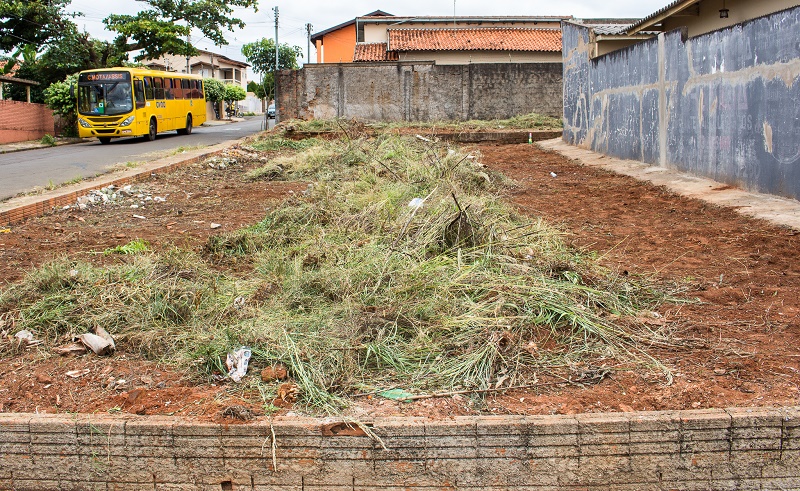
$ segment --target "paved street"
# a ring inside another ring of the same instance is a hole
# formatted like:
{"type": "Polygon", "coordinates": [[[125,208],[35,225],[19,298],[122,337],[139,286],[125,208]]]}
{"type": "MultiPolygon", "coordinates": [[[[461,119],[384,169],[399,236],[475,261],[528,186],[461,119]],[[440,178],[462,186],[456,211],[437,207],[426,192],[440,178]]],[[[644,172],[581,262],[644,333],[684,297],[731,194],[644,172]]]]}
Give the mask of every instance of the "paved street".
{"type": "MultiPolygon", "coordinates": [[[[5,199],[38,187],[61,184],[80,177],[90,178],[108,171],[112,167],[129,163],[147,162],[170,154],[180,147],[206,146],[237,139],[260,131],[264,123],[264,117],[253,117],[241,122],[195,128],[192,135],[180,136],[174,132],[160,133],[155,141],[148,142],[140,138],[114,139],[109,145],[102,145],[96,140],[86,143],[31,150],[0,155],[0,199],[5,199]]],[[[271,127],[275,120],[270,120],[271,127]]]]}

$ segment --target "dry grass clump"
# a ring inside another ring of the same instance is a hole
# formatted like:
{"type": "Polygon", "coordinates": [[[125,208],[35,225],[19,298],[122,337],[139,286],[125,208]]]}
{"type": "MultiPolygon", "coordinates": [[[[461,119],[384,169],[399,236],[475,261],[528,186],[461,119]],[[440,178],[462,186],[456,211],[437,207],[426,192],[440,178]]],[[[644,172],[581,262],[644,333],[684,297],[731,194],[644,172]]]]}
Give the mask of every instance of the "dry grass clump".
{"type": "MultiPolygon", "coordinates": [[[[299,389],[299,402],[316,411],[334,412],[346,405],[349,394],[400,387],[413,392],[484,388],[533,382],[537,373],[576,363],[662,370],[645,348],[666,343],[664,333],[655,332],[636,319],[642,309],[653,309],[666,296],[599,267],[589,256],[565,247],[560,232],[542,221],[522,217],[502,198],[509,182],[480,164],[480,155],[409,137],[385,136],[319,142],[266,163],[282,167],[282,178],[312,182],[308,189],[284,202],[251,227],[211,238],[201,256],[177,249],[160,255],[144,250],[122,265],[102,269],[62,260],[33,271],[25,281],[0,291],[0,313],[10,312],[20,325],[54,341],[99,324],[119,339],[117,347],[181,365],[195,365],[206,375],[221,371],[226,352],[245,344],[253,350],[253,367],[283,363],[299,389]],[[212,272],[207,263],[223,256],[248,256],[254,271],[241,277],[212,272]]],[[[278,386],[261,383],[255,370],[249,382],[267,398],[274,397],[278,386]]],[[[268,141],[252,143],[252,147],[277,145],[268,141]]]]}
{"type": "Polygon", "coordinates": [[[334,132],[343,134],[350,138],[356,137],[368,130],[378,130],[382,131],[420,129],[436,131],[503,130],[560,130],[564,127],[561,118],[534,113],[530,113],[500,120],[439,121],[429,122],[373,122],[365,123],[355,120],[332,119],[292,120],[281,123],[279,129],[294,131],[315,133],[320,132],[334,132]]]}

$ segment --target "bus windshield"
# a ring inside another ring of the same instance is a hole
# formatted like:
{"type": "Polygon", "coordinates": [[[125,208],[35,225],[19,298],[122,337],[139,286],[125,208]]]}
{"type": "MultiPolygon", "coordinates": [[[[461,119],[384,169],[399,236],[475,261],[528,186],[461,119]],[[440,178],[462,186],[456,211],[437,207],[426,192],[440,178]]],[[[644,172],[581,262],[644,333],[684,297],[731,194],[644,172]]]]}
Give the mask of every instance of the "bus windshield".
{"type": "Polygon", "coordinates": [[[84,115],[119,115],[131,112],[134,108],[129,73],[111,73],[107,72],[93,74],[81,74],[78,87],[78,108],[80,113],[84,115]]]}

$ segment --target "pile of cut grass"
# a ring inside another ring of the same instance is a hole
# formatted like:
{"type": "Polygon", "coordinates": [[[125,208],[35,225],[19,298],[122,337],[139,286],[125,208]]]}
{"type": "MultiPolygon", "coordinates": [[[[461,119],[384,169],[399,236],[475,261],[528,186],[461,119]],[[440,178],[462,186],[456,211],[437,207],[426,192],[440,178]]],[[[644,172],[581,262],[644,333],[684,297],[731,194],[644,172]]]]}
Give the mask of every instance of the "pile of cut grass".
{"type": "Polygon", "coordinates": [[[564,127],[561,118],[532,113],[501,120],[438,121],[430,122],[379,122],[363,123],[353,120],[332,119],[292,120],[282,123],[283,128],[291,128],[296,131],[307,132],[342,132],[351,135],[356,134],[365,129],[388,131],[413,128],[428,130],[433,132],[440,131],[482,131],[507,129],[528,130],[560,130],[564,127]]]}
{"type": "MultiPolygon", "coordinates": [[[[253,350],[252,371],[274,363],[284,363],[300,390],[300,403],[312,411],[334,413],[347,405],[350,395],[399,387],[417,393],[525,384],[536,380],[536,373],[576,364],[664,371],[646,348],[666,343],[665,335],[636,320],[642,310],[653,310],[666,295],[599,267],[590,255],[565,247],[561,233],[544,222],[519,215],[502,197],[511,183],[480,164],[480,155],[413,138],[386,135],[371,139],[315,141],[270,161],[265,168],[282,168],[282,178],[312,182],[307,190],[286,200],[249,228],[210,238],[202,254],[178,249],[160,253],[137,249],[122,265],[100,268],[63,259],[31,272],[25,280],[0,291],[0,314],[13,315],[18,326],[56,343],[99,325],[116,337],[118,348],[175,365],[196,367],[199,377],[224,372],[225,353],[245,344],[253,350]],[[247,257],[254,266],[248,275],[225,274],[209,265],[224,256],[247,257]]],[[[245,380],[268,400],[276,395],[277,384],[263,384],[256,374],[245,380]]],[[[251,144],[253,148],[280,149],[286,141],[273,134],[251,144]]],[[[250,180],[272,175],[255,171],[250,180]]]]}

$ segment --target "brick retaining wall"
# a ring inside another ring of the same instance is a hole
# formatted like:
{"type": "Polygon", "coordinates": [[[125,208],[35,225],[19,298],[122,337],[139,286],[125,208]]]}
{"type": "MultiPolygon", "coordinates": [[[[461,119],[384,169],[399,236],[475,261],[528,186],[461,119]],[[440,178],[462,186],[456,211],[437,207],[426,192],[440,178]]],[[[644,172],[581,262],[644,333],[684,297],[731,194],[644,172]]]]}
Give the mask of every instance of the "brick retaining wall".
{"type": "Polygon", "coordinates": [[[195,163],[219,154],[221,150],[218,145],[204,150],[191,157],[186,158],[182,156],[167,159],[163,164],[156,162],[155,166],[146,165],[141,169],[133,171],[121,177],[106,176],[80,184],[74,191],[57,190],[48,197],[37,197],[26,204],[17,206],[11,201],[7,210],[0,209],[0,226],[12,225],[34,217],[42,216],[58,208],[68,205],[74,205],[79,197],[85,196],[92,190],[99,189],[112,184],[119,187],[130,184],[147,180],[154,174],[168,172],[178,167],[195,163]]]}
{"type": "Polygon", "coordinates": [[[0,489],[5,490],[242,490],[261,491],[462,489],[467,490],[546,490],[550,489],[615,490],[678,489],[684,490],[749,489],[800,489],[800,408],[769,409],[742,409],[545,416],[462,417],[439,421],[414,418],[378,419],[367,424],[375,439],[357,426],[350,428],[339,421],[284,417],[243,425],[198,424],[179,418],[93,415],[0,414],[0,489]],[[277,442],[273,461],[272,431],[277,442]]]}
{"type": "Polygon", "coordinates": [[[40,139],[46,134],[55,135],[54,120],[52,110],[41,104],[23,102],[7,100],[0,100],[0,144],[11,143],[40,139]]]}

